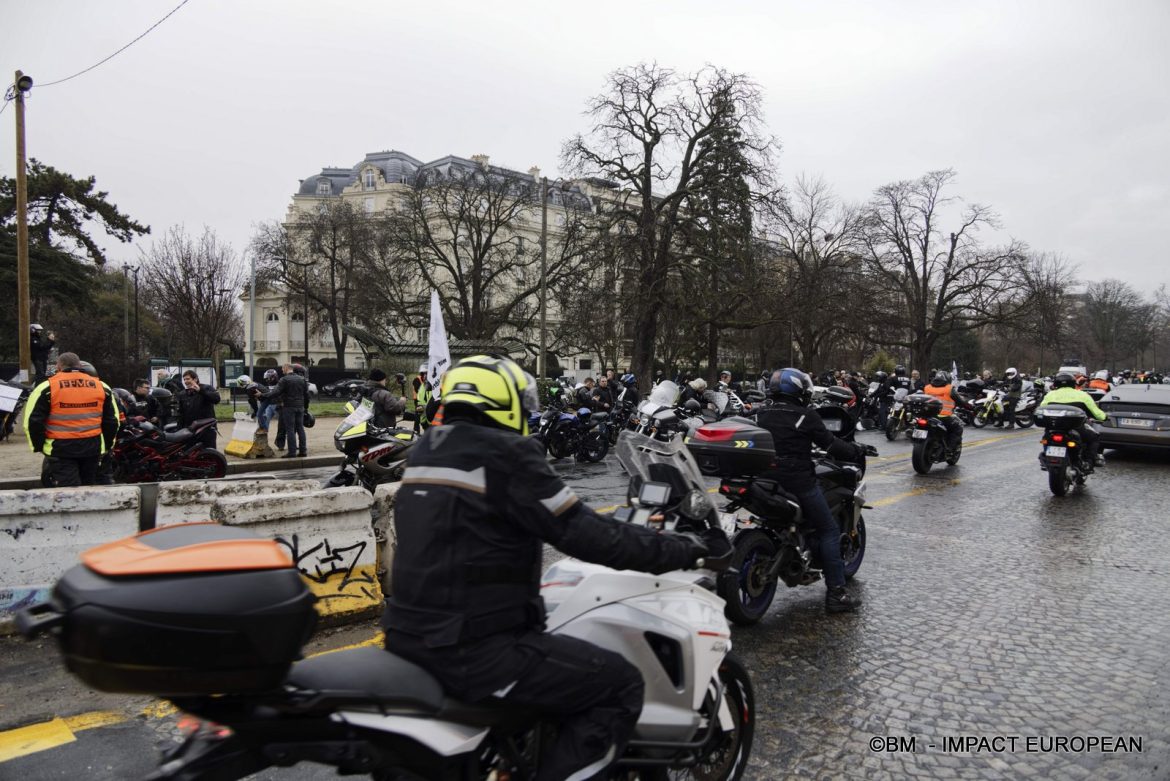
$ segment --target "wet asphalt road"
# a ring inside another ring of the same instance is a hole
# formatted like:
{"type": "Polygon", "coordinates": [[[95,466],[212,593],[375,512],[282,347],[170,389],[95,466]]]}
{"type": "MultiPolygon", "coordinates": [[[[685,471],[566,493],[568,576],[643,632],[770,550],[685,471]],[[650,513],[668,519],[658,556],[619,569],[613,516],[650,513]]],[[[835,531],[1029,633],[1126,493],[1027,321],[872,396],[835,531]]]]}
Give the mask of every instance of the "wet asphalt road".
{"type": "MultiPolygon", "coordinates": [[[[1110,465],[1092,476],[1086,488],[1060,500],[1052,496],[1036,463],[1038,433],[967,429],[961,463],[918,477],[909,466],[909,442],[886,443],[880,434],[862,433],[859,440],[876,445],[883,455],[869,464],[868,550],[854,587],[866,603],[857,615],[825,616],[822,585],[782,590],[761,624],[733,632],[735,649],[752,673],[756,694],[756,736],[747,778],[969,778],[1170,779],[1170,537],[1165,534],[1165,508],[1170,506],[1170,455],[1110,454],[1110,465]],[[1141,752],[1117,753],[1077,750],[1086,737],[1141,738],[1141,752]],[[946,744],[956,738],[976,741],[961,747],[946,744]]],[[[156,746],[174,734],[175,716],[147,717],[77,733],[77,742],[0,764],[0,778],[127,778],[150,769],[156,746]]],[[[87,693],[58,671],[46,650],[32,656],[9,640],[1,647],[6,673],[0,687],[4,728],[27,723],[28,701],[43,697],[58,716],[106,708],[138,713],[149,702],[87,693]]],[[[555,464],[581,497],[596,508],[623,502],[626,479],[612,456],[599,465],[555,464]]],[[[263,774],[263,778],[332,778],[332,770],[305,767],[263,774]]],[[[349,629],[336,644],[370,636],[372,627],[349,629]]]]}

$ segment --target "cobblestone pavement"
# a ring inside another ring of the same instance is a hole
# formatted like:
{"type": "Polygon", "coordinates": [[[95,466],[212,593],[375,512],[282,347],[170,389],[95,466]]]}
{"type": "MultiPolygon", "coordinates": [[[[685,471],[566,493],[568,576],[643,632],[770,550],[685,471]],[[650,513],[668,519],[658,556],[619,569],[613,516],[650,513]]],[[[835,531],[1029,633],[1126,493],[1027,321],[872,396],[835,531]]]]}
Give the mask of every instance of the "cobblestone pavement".
{"type": "MultiPolygon", "coordinates": [[[[869,471],[868,551],[854,587],[866,602],[857,615],[825,616],[821,585],[782,590],[759,626],[734,630],[735,651],[752,673],[757,700],[755,749],[745,778],[1170,779],[1170,549],[1162,509],[1170,504],[1170,456],[1110,454],[1110,465],[1092,476],[1086,489],[1059,500],[1051,495],[1036,462],[1037,432],[966,431],[968,445],[958,466],[917,477],[909,465],[909,442],[887,443],[879,434],[860,435],[883,451],[869,471]],[[1078,750],[1089,737],[1140,738],[1140,754],[1078,750]]],[[[0,778],[66,778],[83,769],[86,778],[132,778],[152,767],[153,747],[173,739],[176,717],[144,701],[93,694],[73,683],[43,651],[31,653],[14,641],[0,642],[0,717],[4,729],[31,721],[28,700],[61,715],[110,708],[140,715],[129,723],[77,733],[77,742],[0,764],[0,778]]],[[[566,479],[595,507],[623,501],[626,478],[609,458],[599,465],[556,464],[566,479]]],[[[261,774],[266,780],[335,778],[331,770],[304,766],[261,774]]],[[[369,625],[316,641],[322,648],[368,638],[374,630],[369,625]]]]}

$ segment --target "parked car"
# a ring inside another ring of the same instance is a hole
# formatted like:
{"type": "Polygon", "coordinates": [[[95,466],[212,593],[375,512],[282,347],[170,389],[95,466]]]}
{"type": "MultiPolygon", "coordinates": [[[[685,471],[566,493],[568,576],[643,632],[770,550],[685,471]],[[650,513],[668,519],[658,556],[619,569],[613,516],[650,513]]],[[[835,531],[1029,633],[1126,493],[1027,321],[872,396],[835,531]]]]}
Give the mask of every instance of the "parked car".
{"type": "Polygon", "coordinates": [[[352,395],[355,389],[365,384],[365,380],[358,378],[347,378],[328,384],[323,387],[323,391],[326,395],[338,398],[347,398],[352,395]]]}
{"type": "Polygon", "coordinates": [[[1106,392],[1098,403],[1102,410],[1109,416],[1107,420],[1098,424],[1101,446],[1105,448],[1133,447],[1170,447],[1170,386],[1160,385],[1127,384],[1117,386],[1106,392]]]}

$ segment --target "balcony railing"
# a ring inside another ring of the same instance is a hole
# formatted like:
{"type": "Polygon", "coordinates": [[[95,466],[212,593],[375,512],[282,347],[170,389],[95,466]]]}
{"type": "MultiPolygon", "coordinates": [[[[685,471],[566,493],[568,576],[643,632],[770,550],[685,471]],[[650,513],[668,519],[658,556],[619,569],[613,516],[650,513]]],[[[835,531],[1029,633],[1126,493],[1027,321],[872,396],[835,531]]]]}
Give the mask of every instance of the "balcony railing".
{"type": "Polygon", "coordinates": [[[281,341],[277,340],[253,340],[253,347],[254,350],[275,352],[280,350],[281,341]]]}
{"type": "Polygon", "coordinates": [[[304,350],[305,346],[305,340],[289,340],[289,349],[293,351],[304,350]]]}

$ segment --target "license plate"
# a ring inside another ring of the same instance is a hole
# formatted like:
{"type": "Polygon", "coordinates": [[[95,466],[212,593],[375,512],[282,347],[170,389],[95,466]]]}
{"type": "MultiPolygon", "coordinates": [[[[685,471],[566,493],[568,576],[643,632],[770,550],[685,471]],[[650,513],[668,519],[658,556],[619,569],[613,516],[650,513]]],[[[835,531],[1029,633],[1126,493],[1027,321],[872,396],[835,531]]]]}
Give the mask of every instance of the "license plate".
{"type": "Polygon", "coordinates": [[[912,432],[912,439],[926,439],[928,435],[927,431],[923,429],[917,429],[912,432]]]}
{"type": "Polygon", "coordinates": [[[1120,426],[1125,427],[1153,429],[1155,421],[1151,419],[1119,418],[1118,422],[1120,426]]]}
{"type": "Polygon", "coordinates": [[[1062,458],[1066,456],[1067,448],[1063,446],[1047,446],[1045,450],[1045,455],[1049,457],[1057,457],[1062,458]]]}
{"type": "Polygon", "coordinates": [[[842,427],[842,421],[830,419],[823,421],[825,427],[827,431],[837,432],[841,431],[842,427]]]}

